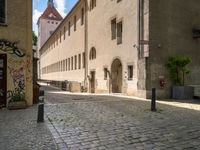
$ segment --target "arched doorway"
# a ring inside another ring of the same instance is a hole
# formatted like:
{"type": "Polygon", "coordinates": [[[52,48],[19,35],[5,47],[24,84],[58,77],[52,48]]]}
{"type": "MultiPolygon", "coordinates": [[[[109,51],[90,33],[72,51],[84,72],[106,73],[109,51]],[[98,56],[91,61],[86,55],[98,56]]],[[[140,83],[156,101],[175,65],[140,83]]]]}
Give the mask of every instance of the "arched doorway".
{"type": "Polygon", "coordinates": [[[111,70],[112,84],[112,92],[115,93],[121,93],[122,91],[122,65],[120,60],[119,59],[115,59],[112,64],[111,66],[111,70]]]}

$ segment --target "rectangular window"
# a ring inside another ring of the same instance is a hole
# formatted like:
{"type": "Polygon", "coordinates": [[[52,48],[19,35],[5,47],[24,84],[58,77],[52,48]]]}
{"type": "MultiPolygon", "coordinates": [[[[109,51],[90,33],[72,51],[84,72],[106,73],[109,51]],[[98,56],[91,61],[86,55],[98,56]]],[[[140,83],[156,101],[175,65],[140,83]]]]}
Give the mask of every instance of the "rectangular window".
{"type": "Polygon", "coordinates": [[[85,68],[85,52],[83,52],[82,56],[83,64],[83,68],[85,68]]]}
{"type": "Polygon", "coordinates": [[[64,39],[65,41],[66,33],[66,27],[64,25],[64,39]]]}
{"type": "Polygon", "coordinates": [[[84,23],[84,8],[82,8],[81,11],[81,25],[85,24],[84,23]]]}
{"type": "Polygon", "coordinates": [[[107,80],[107,68],[104,68],[104,80],[107,80]]]}
{"type": "Polygon", "coordinates": [[[76,31],[76,16],[74,16],[74,31],[76,31]]]}
{"type": "Polygon", "coordinates": [[[70,72],[70,58],[68,58],[68,69],[70,72]]]}
{"type": "Polygon", "coordinates": [[[128,80],[132,80],[133,78],[133,65],[128,65],[128,80]]]}
{"type": "Polygon", "coordinates": [[[62,35],[62,31],[60,31],[60,42],[61,44],[62,35]]]}
{"type": "Polygon", "coordinates": [[[70,32],[71,24],[72,23],[68,22],[68,36],[70,36],[70,32]]]}
{"type": "Polygon", "coordinates": [[[73,70],[73,57],[71,57],[71,70],[73,70]]]}
{"type": "Polygon", "coordinates": [[[56,45],[58,45],[58,33],[56,36],[56,45]]]}
{"type": "Polygon", "coordinates": [[[6,23],[6,4],[5,0],[0,0],[0,25],[1,23],[4,24],[6,23]]]}
{"type": "Polygon", "coordinates": [[[118,23],[117,24],[117,44],[121,44],[122,42],[122,32],[123,26],[122,25],[122,21],[118,23]]]}
{"type": "Polygon", "coordinates": [[[66,71],[68,70],[67,67],[68,67],[67,62],[67,58],[65,61],[66,64],[65,65],[66,69],[65,67],[66,71]]]}
{"type": "Polygon", "coordinates": [[[111,19],[111,31],[112,37],[111,38],[112,40],[116,39],[116,30],[117,32],[116,28],[117,30],[116,26],[117,28],[116,19],[115,17],[112,21],[111,19]]]}
{"type": "Polygon", "coordinates": [[[77,56],[75,54],[75,71],[77,68],[77,56]]]}
{"type": "Polygon", "coordinates": [[[62,70],[63,68],[63,64],[61,60],[60,63],[61,64],[60,67],[60,71],[64,71],[62,70]]]}
{"type": "Polygon", "coordinates": [[[65,71],[65,60],[63,60],[63,71],[65,71]]]}
{"type": "Polygon", "coordinates": [[[78,68],[81,69],[81,54],[79,54],[78,57],[78,64],[79,62],[78,68]]]}
{"type": "Polygon", "coordinates": [[[121,1],[122,0],[117,0],[117,3],[121,1]]]}

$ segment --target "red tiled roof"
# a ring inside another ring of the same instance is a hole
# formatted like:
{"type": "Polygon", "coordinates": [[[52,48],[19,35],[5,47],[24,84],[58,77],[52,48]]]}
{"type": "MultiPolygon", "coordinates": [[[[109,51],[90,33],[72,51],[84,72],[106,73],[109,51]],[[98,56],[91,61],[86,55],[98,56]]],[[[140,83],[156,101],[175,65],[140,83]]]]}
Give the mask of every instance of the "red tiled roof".
{"type": "Polygon", "coordinates": [[[52,7],[48,6],[44,12],[40,17],[39,20],[40,18],[45,19],[55,20],[59,21],[63,20],[62,16],[61,16],[54,6],[52,7]],[[54,15],[49,15],[52,14],[54,15]]]}

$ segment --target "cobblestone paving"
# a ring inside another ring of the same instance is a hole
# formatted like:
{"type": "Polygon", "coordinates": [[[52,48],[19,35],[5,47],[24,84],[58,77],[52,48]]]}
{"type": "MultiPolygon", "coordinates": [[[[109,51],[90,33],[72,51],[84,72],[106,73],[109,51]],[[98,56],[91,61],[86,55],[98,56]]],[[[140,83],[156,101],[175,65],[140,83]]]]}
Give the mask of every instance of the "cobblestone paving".
{"type": "Polygon", "coordinates": [[[0,109],[0,150],[56,150],[56,146],[53,140],[51,133],[47,127],[45,123],[37,123],[37,106],[34,106],[27,109],[19,110],[14,110],[0,109]]]}
{"type": "Polygon", "coordinates": [[[102,149],[119,150],[160,150],[164,149],[169,150],[200,150],[200,111],[161,104],[158,104],[158,112],[149,112],[150,103],[146,101],[136,100],[132,100],[125,98],[120,98],[108,96],[82,95],[77,96],[75,95],[69,95],[61,94],[56,90],[49,87],[45,87],[46,91],[46,100],[47,102],[45,107],[46,113],[50,122],[50,128],[60,149],[71,149],[75,150],[81,149],[104,150],[102,149]]]}

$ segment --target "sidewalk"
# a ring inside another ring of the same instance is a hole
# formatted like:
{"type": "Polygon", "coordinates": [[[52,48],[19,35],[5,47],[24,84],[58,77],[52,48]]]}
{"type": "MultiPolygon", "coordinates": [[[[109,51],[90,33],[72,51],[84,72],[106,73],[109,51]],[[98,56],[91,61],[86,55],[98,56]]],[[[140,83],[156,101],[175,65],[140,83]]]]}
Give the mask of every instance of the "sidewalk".
{"type": "Polygon", "coordinates": [[[0,109],[0,149],[3,150],[56,150],[56,147],[52,138],[52,136],[48,128],[45,123],[37,123],[37,105],[35,105],[31,107],[30,108],[18,110],[14,110],[0,109]]]}

